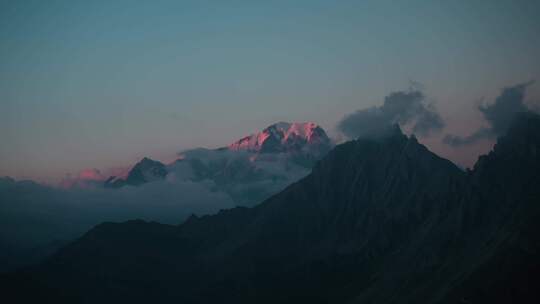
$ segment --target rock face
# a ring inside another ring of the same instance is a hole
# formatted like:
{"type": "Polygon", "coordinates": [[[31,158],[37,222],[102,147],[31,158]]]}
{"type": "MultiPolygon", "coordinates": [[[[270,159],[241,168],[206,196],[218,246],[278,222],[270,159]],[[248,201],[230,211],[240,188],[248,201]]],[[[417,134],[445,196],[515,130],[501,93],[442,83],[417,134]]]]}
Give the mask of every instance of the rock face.
{"type": "Polygon", "coordinates": [[[322,155],[329,151],[331,147],[331,142],[326,133],[322,128],[313,122],[297,123],[280,122],[266,127],[263,131],[245,137],[229,145],[228,149],[235,151],[244,151],[264,153],[273,153],[286,152],[291,153],[306,152],[310,152],[318,155],[322,155]]]}
{"type": "Polygon", "coordinates": [[[118,224],[106,223],[97,226],[38,267],[8,277],[1,285],[13,292],[23,290],[28,294],[71,302],[114,302],[247,303],[538,303],[540,275],[540,186],[540,116],[523,114],[514,124],[507,135],[499,140],[491,153],[480,158],[473,171],[463,172],[450,162],[435,155],[413,137],[408,138],[397,129],[388,137],[370,140],[360,139],[337,146],[315,166],[311,174],[255,207],[224,210],[214,216],[192,217],[179,226],[133,221],[118,224]]]}
{"type": "Polygon", "coordinates": [[[131,169],[126,179],[126,183],[132,185],[139,185],[144,183],[151,182],[157,180],[164,179],[167,174],[167,171],[165,165],[158,161],[155,161],[145,157],[131,169]]]}
{"type": "Polygon", "coordinates": [[[109,177],[104,183],[104,186],[110,188],[118,188],[127,185],[138,186],[146,183],[164,179],[168,173],[166,167],[163,163],[145,157],[134,166],[128,173],[127,177],[124,179],[113,176],[109,177]]]}

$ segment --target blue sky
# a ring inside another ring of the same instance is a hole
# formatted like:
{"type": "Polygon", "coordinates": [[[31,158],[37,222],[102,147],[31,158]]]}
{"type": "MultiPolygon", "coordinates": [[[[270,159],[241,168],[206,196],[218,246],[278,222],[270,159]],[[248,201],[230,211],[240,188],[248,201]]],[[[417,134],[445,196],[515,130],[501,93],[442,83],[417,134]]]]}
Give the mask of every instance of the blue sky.
{"type": "MultiPolygon", "coordinates": [[[[359,109],[380,104],[389,92],[407,88],[412,81],[421,83],[427,96],[433,100],[447,122],[447,131],[465,134],[482,123],[475,108],[481,100],[492,101],[502,87],[540,78],[540,3],[536,1],[389,1],[198,1],[0,1],[0,174],[23,178],[49,179],[90,167],[125,166],[144,156],[167,160],[177,151],[197,146],[218,147],[276,121],[315,121],[334,135],[336,123],[346,114],[359,109]]],[[[425,139],[432,149],[456,161],[470,164],[486,145],[457,150],[443,146],[437,138],[425,139]]],[[[528,97],[534,99],[540,96],[539,84],[530,87],[528,97]]]]}

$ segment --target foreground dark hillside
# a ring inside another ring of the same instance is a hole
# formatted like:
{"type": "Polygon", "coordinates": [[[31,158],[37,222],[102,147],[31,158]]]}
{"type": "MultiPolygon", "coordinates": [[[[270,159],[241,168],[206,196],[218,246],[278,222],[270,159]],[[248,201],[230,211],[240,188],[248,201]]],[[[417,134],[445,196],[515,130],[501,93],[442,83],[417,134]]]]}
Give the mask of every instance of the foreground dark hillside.
{"type": "Polygon", "coordinates": [[[538,291],[540,250],[540,117],[524,114],[517,119],[507,135],[501,138],[491,153],[480,158],[473,171],[465,172],[429,151],[413,137],[408,138],[397,129],[390,136],[375,140],[357,140],[337,146],[315,167],[310,175],[254,208],[234,208],[212,216],[192,217],[179,227],[133,220],[121,224],[105,223],[97,226],[78,240],[65,247],[40,266],[5,277],[2,287],[21,302],[33,299],[93,303],[99,302],[262,303],[539,303],[538,291]]]}

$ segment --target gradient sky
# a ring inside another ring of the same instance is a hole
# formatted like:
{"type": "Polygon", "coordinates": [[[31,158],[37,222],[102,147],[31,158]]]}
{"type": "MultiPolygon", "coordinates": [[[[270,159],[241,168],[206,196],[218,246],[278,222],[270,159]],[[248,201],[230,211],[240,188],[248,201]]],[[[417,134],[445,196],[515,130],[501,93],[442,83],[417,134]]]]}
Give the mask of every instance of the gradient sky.
{"type": "MultiPolygon", "coordinates": [[[[276,121],[315,121],[334,135],[336,123],[347,113],[381,103],[389,92],[407,88],[412,81],[421,83],[426,93],[435,103],[448,124],[447,131],[465,135],[482,122],[475,108],[481,100],[492,101],[502,87],[540,78],[540,1],[401,1],[301,1],[0,1],[0,175],[47,180],[90,167],[102,168],[129,165],[144,155],[169,161],[177,151],[197,146],[218,147],[276,121]]],[[[488,146],[480,145],[460,150],[445,147],[438,138],[425,139],[431,149],[468,166],[488,146]]],[[[529,88],[529,98],[540,97],[539,83],[529,88]]]]}

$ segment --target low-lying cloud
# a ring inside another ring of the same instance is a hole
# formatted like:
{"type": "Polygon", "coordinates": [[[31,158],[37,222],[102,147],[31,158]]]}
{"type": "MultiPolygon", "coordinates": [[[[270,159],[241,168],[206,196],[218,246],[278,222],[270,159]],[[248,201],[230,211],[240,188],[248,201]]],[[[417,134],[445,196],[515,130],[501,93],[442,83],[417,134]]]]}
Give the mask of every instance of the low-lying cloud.
{"type": "Polygon", "coordinates": [[[229,195],[221,191],[216,191],[214,182],[208,180],[196,182],[181,180],[166,180],[153,182],[137,187],[127,186],[120,189],[91,188],[81,188],[77,187],[68,189],[51,187],[28,181],[16,182],[7,178],[0,178],[0,271],[16,266],[17,261],[23,264],[32,261],[26,256],[30,253],[39,254],[51,246],[54,242],[72,240],[99,223],[106,221],[116,222],[137,219],[173,224],[178,224],[194,213],[200,215],[215,213],[220,210],[234,207],[236,204],[229,195]]]}
{"type": "Polygon", "coordinates": [[[456,147],[473,144],[481,140],[488,139],[493,139],[505,133],[509,127],[513,119],[517,113],[531,111],[525,103],[525,96],[527,87],[533,82],[527,82],[510,87],[504,88],[501,93],[492,104],[485,105],[481,105],[477,108],[482,114],[489,126],[481,128],[467,136],[460,136],[449,134],[444,137],[443,142],[451,146],[456,147]]]}
{"type": "Polygon", "coordinates": [[[280,191],[288,185],[308,174],[310,170],[298,162],[298,154],[294,157],[283,154],[257,155],[245,152],[234,152],[226,150],[196,149],[183,152],[181,159],[166,166],[168,173],[165,178],[142,184],[136,187],[128,185],[118,188],[108,188],[104,186],[105,173],[95,169],[84,170],[75,177],[65,179],[59,187],[51,187],[28,181],[15,181],[9,178],[0,178],[0,271],[8,269],[18,263],[22,265],[32,262],[29,258],[24,256],[33,253],[45,254],[52,244],[58,241],[73,240],[94,226],[105,221],[119,222],[134,219],[140,219],[170,224],[179,224],[192,214],[202,215],[215,213],[222,209],[228,209],[237,206],[251,206],[280,191]]]}
{"type": "Polygon", "coordinates": [[[427,136],[434,132],[440,131],[445,125],[444,121],[436,110],[433,104],[427,101],[423,92],[417,89],[409,89],[411,90],[394,92],[385,97],[383,105],[360,110],[346,116],[339,122],[337,127],[339,131],[349,138],[368,137],[375,137],[385,134],[395,124],[412,127],[412,132],[420,136],[427,136]]]}

